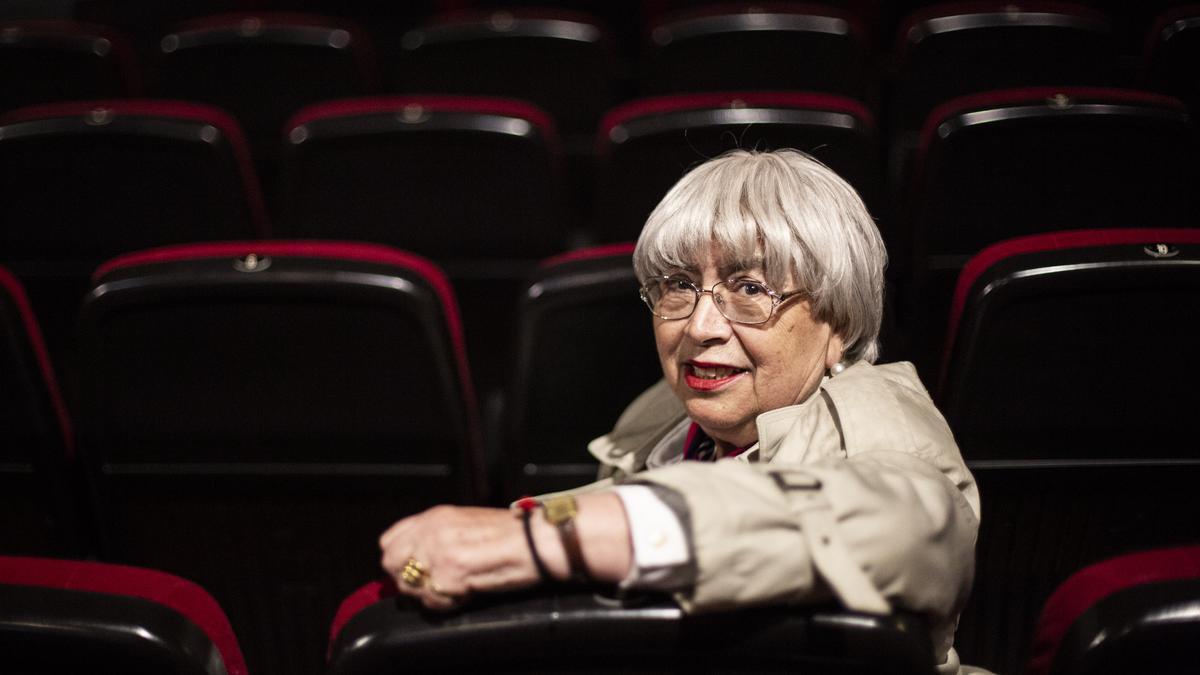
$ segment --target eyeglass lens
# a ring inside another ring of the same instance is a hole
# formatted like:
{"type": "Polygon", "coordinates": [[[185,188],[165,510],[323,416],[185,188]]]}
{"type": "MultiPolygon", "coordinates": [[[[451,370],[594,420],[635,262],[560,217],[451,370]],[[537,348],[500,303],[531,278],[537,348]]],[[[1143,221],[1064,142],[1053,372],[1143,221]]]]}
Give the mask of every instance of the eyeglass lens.
{"type": "MultiPolygon", "coordinates": [[[[713,287],[712,292],[717,309],[729,320],[744,323],[761,323],[769,318],[775,305],[772,296],[764,284],[751,280],[735,280],[719,283],[713,287]]],[[[690,316],[696,306],[701,292],[687,280],[672,278],[654,279],[646,285],[647,301],[654,313],[665,319],[681,319],[690,316]]]]}

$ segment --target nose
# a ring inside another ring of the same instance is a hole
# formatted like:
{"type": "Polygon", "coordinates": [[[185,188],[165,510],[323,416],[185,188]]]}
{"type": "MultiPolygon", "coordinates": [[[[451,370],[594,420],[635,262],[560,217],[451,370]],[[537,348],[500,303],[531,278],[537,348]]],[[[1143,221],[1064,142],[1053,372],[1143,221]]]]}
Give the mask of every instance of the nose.
{"type": "Polygon", "coordinates": [[[727,340],[731,332],[730,323],[719,310],[717,297],[710,292],[704,292],[698,297],[696,307],[688,320],[687,333],[690,338],[701,344],[713,341],[722,341],[727,340]]]}

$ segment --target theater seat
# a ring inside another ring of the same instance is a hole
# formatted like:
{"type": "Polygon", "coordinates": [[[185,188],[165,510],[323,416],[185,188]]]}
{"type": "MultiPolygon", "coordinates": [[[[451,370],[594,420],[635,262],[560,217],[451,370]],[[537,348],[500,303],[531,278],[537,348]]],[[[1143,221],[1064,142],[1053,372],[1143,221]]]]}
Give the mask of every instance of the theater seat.
{"type": "Polygon", "coordinates": [[[157,96],[205,102],[229,110],[244,127],[269,188],[274,188],[273,171],[279,156],[279,131],[287,118],[302,107],[323,100],[371,94],[378,88],[374,49],[364,29],[348,21],[319,15],[279,12],[237,12],[196,18],[173,25],[159,42],[159,71],[150,91],[157,96]]]}
{"type": "Polygon", "coordinates": [[[504,479],[506,500],[575,487],[595,480],[598,464],[586,450],[588,441],[611,430],[619,414],[634,398],[661,377],[650,316],[638,297],[639,283],[632,268],[632,244],[617,244],[575,251],[545,260],[524,289],[517,314],[517,339],[512,376],[502,410],[494,413],[495,436],[503,440],[497,459],[504,479]]]}
{"type": "Polygon", "coordinates": [[[1043,610],[1036,630],[1033,654],[1026,672],[1030,675],[1116,675],[1126,673],[1182,673],[1196,670],[1196,646],[1200,636],[1200,546],[1143,551],[1097,563],[1075,573],[1053,593],[1043,610]]]}
{"type": "Polygon", "coordinates": [[[57,101],[138,96],[141,92],[141,75],[133,48],[122,35],[106,27],[78,22],[41,20],[0,20],[0,108],[0,112],[28,105],[57,101]]]}
{"type": "Polygon", "coordinates": [[[672,600],[644,598],[625,604],[584,591],[539,592],[478,597],[459,612],[439,617],[420,612],[408,600],[396,598],[391,582],[372,582],[345,598],[330,630],[329,675],[382,675],[395,672],[398,666],[415,672],[576,673],[612,672],[633,673],[681,672],[930,675],[935,672],[928,629],[918,618],[902,613],[885,616],[858,614],[828,608],[776,607],[687,616],[672,600]]]}
{"type": "Polygon", "coordinates": [[[778,2],[755,3],[712,4],[664,15],[646,30],[649,42],[639,89],[644,95],[741,90],[798,90],[823,92],[858,98],[871,98],[864,74],[869,55],[864,28],[853,14],[832,5],[778,2]]]}
{"type": "Polygon", "coordinates": [[[479,431],[454,297],[442,273],[424,259],[381,246],[322,242],[234,242],[150,250],[114,259],[98,269],[80,316],[83,375],[81,440],[97,495],[104,556],[114,561],[150,566],[197,580],[220,600],[245,643],[251,667],[261,672],[309,673],[320,661],[320,635],[340,597],[379,568],[375,538],[394,520],[440,502],[483,502],[479,431]]]}
{"type": "Polygon", "coordinates": [[[1200,230],[1147,228],[1064,232],[1017,238],[985,249],[966,265],[955,290],[951,327],[938,400],[986,500],[977,549],[976,585],[955,637],[963,660],[1005,673],[1020,669],[1036,614],[1054,588],[1082,566],[1133,551],[1200,541],[1200,521],[1194,517],[1195,484],[1200,478],[1200,460],[1192,423],[1199,399],[1192,384],[1200,375],[1191,328],[1200,318],[1200,230]]]}
{"type": "Polygon", "coordinates": [[[0,266],[0,554],[39,555],[78,553],[80,544],[76,532],[70,477],[74,461],[74,441],[70,419],[36,320],[20,282],[4,268],[0,266]]]}
{"type": "Polygon", "coordinates": [[[403,34],[399,51],[386,66],[390,72],[390,90],[400,93],[494,96],[528,101],[548,113],[568,140],[583,138],[583,151],[604,110],[615,100],[617,63],[613,45],[603,26],[586,13],[516,6],[498,10],[473,9],[440,14],[403,34]]]}
{"type": "Polygon", "coordinates": [[[1200,55],[1200,4],[1189,4],[1169,9],[1156,17],[1146,39],[1142,62],[1143,74],[1147,85],[1158,91],[1162,91],[1187,102],[1193,112],[1200,106],[1200,78],[1197,78],[1196,64],[1200,55]]]}
{"type": "Polygon", "coordinates": [[[920,316],[917,342],[934,351],[941,345],[943,327],[956,275],[968,258],[991,243],[1023,235],[1073,229],[1145,227],[1193,227],[1200,215],[1200,201],[1194,186],[1200,182],[1200,143],[1185,106],[1176,99],[1141,91],[1065,87],[1000,90],[954,99],[937,108],[925,121],[915,173],[908,192],[907,227],[890,240],[892,257],[902,265],[911,265],[915,316],[920,316]]]}
{"type": "Polygon", "coordinates": [[[1103,11],[1081,4],[1037,1],[1014,3],[992,0],[928,3],[902,19],[897,30],[895,49],[898,74],[895,100],[899,121],[897,132],[917,131],[926,115],[940,103],[964,95],[1002,88],[1044,86],[1112,86],[1120,83],[1117,67],[1117,45],[1109,17],[1103,11]]]}
{"type": "Polygon", "coordinates": [[[79,303],[87,289],[87,277],[99,262],[118,253],[165,244],[265,236],[270,230],[258,183],[241,130],[228,114],[199,104],[137,99],[55,103],[23,108],[0,115],[0,204],[4,204],[4,227],[0,229],[0,260],[24,282],[46,334],[52,354],[70,359],[79,303]]]}
{"type": "Polygon", "coordinates": [[[60,675],[71,673],[150,675],[248,675],[236,637],[220,607],[204,589],[185,579],[154,570],[91,562],[0,556],[0,669],[23,675],[60,675]]]}
{"type": "Polygon", "coordinates": [[[851,98],[819,93],[789,91],[731,91],[714,93],[664,96],[633,100],[606,113],[595,139],[599,178],[595,229],[604,241],[635,240],[649,214],[666,193],[687,171],[706,160],[733,149],[769,150],[793,148],[810,153],[845,178],[858,190],[875,215],[881,215],[881,179],[874,117],[862,102],[851,98]]]}
{"type": "Polygon", "coordinates": [[[566,228],[559,217],[561,150],[553,122],[540,109],[521,101],[479,97],[393,96],[326,102],[299,111],[286,125],[283,198],[285,228],[292,237],[353,239],[392,245],[443,261],[537,258],[557,251],[564,245],[566,228]]]}

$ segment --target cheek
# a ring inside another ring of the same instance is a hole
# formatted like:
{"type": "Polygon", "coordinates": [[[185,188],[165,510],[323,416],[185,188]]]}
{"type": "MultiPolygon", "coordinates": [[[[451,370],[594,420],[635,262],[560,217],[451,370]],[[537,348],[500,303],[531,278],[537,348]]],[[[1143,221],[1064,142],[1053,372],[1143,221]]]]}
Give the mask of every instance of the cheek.
{"type": "Polygon", "coordinates": [[[682,333],[675,325],[662,321],[657,321],[654,327],[654,333],[657,351],[664,374],[670,375],[674,371],[676,360],[675,355],[682,333]]]}

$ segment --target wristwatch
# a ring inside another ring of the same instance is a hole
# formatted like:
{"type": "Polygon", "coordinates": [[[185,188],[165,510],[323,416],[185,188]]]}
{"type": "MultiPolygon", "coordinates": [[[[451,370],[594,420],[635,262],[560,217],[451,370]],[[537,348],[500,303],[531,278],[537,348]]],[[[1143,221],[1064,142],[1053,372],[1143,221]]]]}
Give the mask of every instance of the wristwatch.
{"type": "Polygon", "coordinates": [[[579,539],[574,520],[578,512],[577,502],[574,497],[567,495],[549,498],[542,503],[544,518],[558,529],[568,562],[570,579],[577,582],[591,582],[591,577],[585,564],[579,539]]]}

